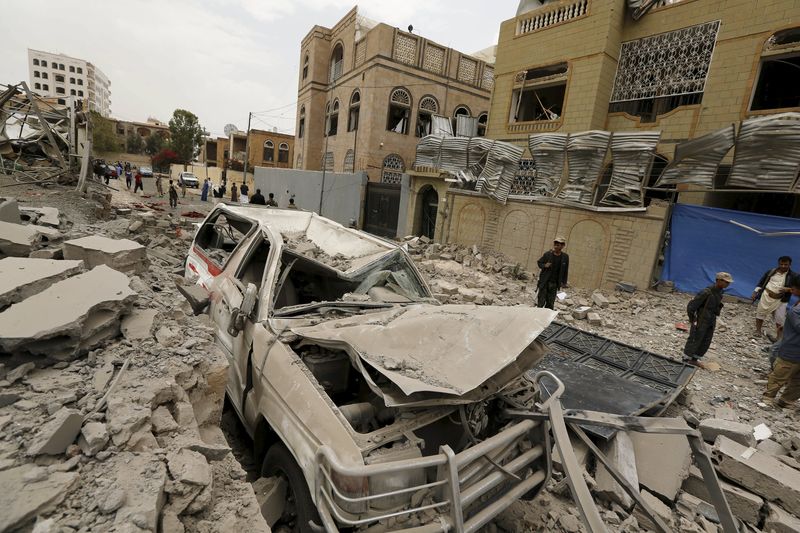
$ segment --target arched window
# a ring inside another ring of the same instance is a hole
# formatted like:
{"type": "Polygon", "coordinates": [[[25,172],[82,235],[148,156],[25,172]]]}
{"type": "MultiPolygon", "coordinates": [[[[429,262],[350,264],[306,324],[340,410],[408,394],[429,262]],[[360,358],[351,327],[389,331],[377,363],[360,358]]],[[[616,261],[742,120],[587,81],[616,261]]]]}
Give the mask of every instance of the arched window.
{"type": "Polygon", "coordinates": [[[420,100],[418,113],[418,117],[416,129],[416,136],[419,137],[430,136],[432,124],[432,116],[439,113],[439,104],[435,97],[431,96],[425,96],[420,100]]]}
{"type": "Polygon", "coordinates": [[[359,90],[355,90],[352,95],[350,101],[349,113],[348,120],[348,132],[356,131],[358,127],[360,112],[360,106],[361,98],[359,90]]]}
{"type": "Polygon", "coordinates": [[[63,71],[64,69],[65,71],[65,65],[63,64],[59,64],[58,68],[63,71]]]}
{"type": "Polygon", "coordinates": [[[340,78],[343,73],[344,57],[343,44],[340,42],[335,45],[331,56],[330,67],[330,82],[334,82],[340,78]]]}
{"type": "Polygon", "coordinates": [[[70,77],[70,82],[69,80],[70,84],[75,84],[75,82],[76,82],[74,77],[70,77]]]}
{"type": "Polygon", "coordinates": [[[771,36],[764,45],[764,55],[761,60],[750,107],[750,111],[758,111],[795,108],[800,107],[800,94],[797,90],[800,80],[800,27],[779,31],[771,36]]]}
{"type": "Polygon", "coordinates": [[[355,153],[353,149],[349,149],[346,154],[344,161],[343,172],[348,173],[354,173],[354,159],[355,153]]]}
{"type": "Polygon", "coordinates": [[[403,88],[398,88],[393,90],[390,96],[387,130],[397,133],[404,134],[408,134],[410,110],[412,101],[409,92],[403,88]]]}
{"type": "Polygon", "coordinates": [[[40,76],[40,72],[38,71],[34,71],[34,76],[35,78],[39,78],[40,76]]]}
{"type": "Polygon", "coordinates": [[[73,66],[69,66],[69,72],[74,73],[75,71],[75,67],[73,66]]]}
{"type": "Polygon", "coordinates": [[[49,90],[49,85],[47,84],[43,84],[42,86],[42,90],[47,91],[49,90]]]}
{"type": "Polygon", "coordinates": [[[41,66],[43,67],[47,67],[48,65],[46,60],[42,60],[41,62],[41,66]]]}
{"type": "Polygon", "coordinates": [[[278,163],[288,163],[289,159],[289,145],[286,143],[281,143],[279,146],[279,150],[278,163]]]}
{"type": "Polygon", "coordinates": [[[274,162],[274,144],[271,140],[267,140],[264,144],[262,161],[267,162],[274,162]]]}
{"type": "Polygon", "coordinates": [[[305,55],[302,73],[302,79],[304,80],[308,77],[309,67],[309,55],[307,52],[305,55]]]}
{"type": "Polygon", "coordinates": [[[332,108],[330,102],[326,108],[326,136],[335,136],[338,131],[338,117],[340,108],[338,98],[333,103],[332,108]]]}
{"type": "Polygon", "coordinates": [[[324,154],[322,164],[324,170],[330,172],[334,171],[334,153],[329,151],[324,154]]]}
{"type": "Polygon", "coordinates": [[[300,109],[299,117],[298,132],[298,138],[303,138],[305,129],[306,111],[304,104],[300,109]]]}
{"type": "Polygon", "coordinates": [[[471,117],[471,113],[468,107],[464,105],[460,105],[455,108],[453,115],[454,118],[461,116],[471,117]]]}
{"type": "Polygon", "coordinates": [[[478,122],[477,135],[480,137],[486,137],[486,132],[488,121],[488,112],[484,112],[479,115],[478,122]]]}
{"type": "Polygon", "coordinates": [[[39,64],[40,64],[38,59],[33,59],[33,65],[35,66],[39,66],[39,64]]]}
{"type": "Polygon", "coordinates": [[[78,85],[82,86],[83,84],[83,80],[79,78],[77,81],[78,85]]]}
{"type": "Polygon", "coordinates": [[[381,178],[381,182],[388,183],[399,184],[403,173],[405,169],[403,160],[398,154],[392,154],[384,158],[381,178]]]}
{"type": "Polygon", "coordinates": [[[463,125],[462,129],[459,129],[458,124],[458,117],[471,117],[471,113],[468,107],[464,105],[459,105],[454,110],[452,122],[452,129],[456,136],[467,136],[471,137],[475,135],[474,126],[467,125],[463,125]]]}

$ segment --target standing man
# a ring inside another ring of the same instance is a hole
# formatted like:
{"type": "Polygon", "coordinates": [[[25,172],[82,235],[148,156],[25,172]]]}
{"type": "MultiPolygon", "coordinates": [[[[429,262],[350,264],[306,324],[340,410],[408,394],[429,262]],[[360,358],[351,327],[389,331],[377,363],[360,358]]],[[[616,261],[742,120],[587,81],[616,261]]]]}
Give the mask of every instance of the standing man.
{"type": "Polygon", "coordinates": [[[246,184],[244,181],[240,187],[240,197],[239,199],[240,203],[245,204],[249,202],[248,193],[249,195],[249,188],[246,184]]]}
{"type": "Polygon", "coordinates": [[[273,193],[269,193],[268,198],[269,198],[266,203],[267,206],[274,207],[278,207],[278,205],[274,198],[274,194],[273,193]]]}
{"type": "Polygon", "coordinates": [[[173,183],[173,180],[169,180],[169,188],[168,190],[170,206],[172,208],[176,208],[178,201],[178,193],[173,183]]]}
{"type": "Polygon", "coordinates": [[[718,272],[716,276],[715,284],[704,289],[693,298],[687,305],[687,313],[691,324],[690,333],[684,348],[684,362],[696,366],[701,366],[700,360],[708,350],[712,341],[717,318],[720,314],[723,305],[722,300],[724,290],[733,282],[732,276],[726,272],[718,272]]]}
{"type": "Polygon", "coordinates": [[[179,177],[179,182],[181,189],[182,193],[182,197],[185,198],[186,194],[186,185],[185,180],[181,177],[179,177]]]}
{"type": "Polygon", "coordinates": [[[210,187],[210,181],[207,177],[204,181],[201,194],[201,201],[206,202],[208,199],[208,195],[210,187]]]}
{"type": "Polygon", "coordinates": [[[137,167],[133,167],[135,174],[134,181],[135,179],[134,193],[135,193],[140,190],[141,190],[143,194],[143,178],[140,171],[137,167]]]}
{"type": "Polygon", "coordinates": [[[256,205],[266,205],[266,201],[264,197],[261,193],[261,189],[256,189],[256,193],[254,194],[250,200],[250,203],[256,205]]]}
{"type": "Polygon", "coordinates": [[[236,182],[232,183],[231,194],[231,202],[235,202],[234,203],[238,202],[239,197],[238,194],[238,190],[236,182]]]}
{"type": "Polygon", "coordinates": [[[547,252],[538,260],[537,264],[541,270],[538,282],[538,291],[537,306],[544,308],[554,309],[556,294],[559,288],[568,287],[569,256],[563,250],[566,242],[564,238],[559,236],[554,239],[553,249],[547,252]]]}
{"type": "Polygon", "coordinates": [[[156,174],[155,184],[157,192],[159,196],[159,197],[163,197],[163,190],[162,177],[160,173],[156,174]]]}
{"type": "Polygon", "coordinates": [[[295,203],[294,198],[290,198],[287,207],[287,209],[298,209],[297,205],[295,203]]]}
{"type": "MultiPolygon", "coordinates": [[[[786,318],[783,338],[776,346],[775,352],[776,358],[771,372],[768,378],[767,388],[763,396],[765,403],[770,403],[781,408],[790,407],[800,396],[800,303],[797,303],[786,311],[786,318]],[[778,392],[783,388],[782,396],[776,399],[778,392]]],[[[794,277],[791,282],[790,291],[794,296],[800,296],[800,278],[794,277]]]]}
{"type": "Polygon", "coordinates": [[[762,336],[762,329],[765,320],[770,319],[776,324],[777,339],[771,338],[773,342],[782,337],[783,323],[785,316],[785,307],[792,295],[791,286],[798,274],[791,270],[792,259],[788,256],[783,256],[778,259],[778,266],[764,273],[751,297],[753,301],[759,298],[756,314],[754,336],[758,337],[762,336]]]}

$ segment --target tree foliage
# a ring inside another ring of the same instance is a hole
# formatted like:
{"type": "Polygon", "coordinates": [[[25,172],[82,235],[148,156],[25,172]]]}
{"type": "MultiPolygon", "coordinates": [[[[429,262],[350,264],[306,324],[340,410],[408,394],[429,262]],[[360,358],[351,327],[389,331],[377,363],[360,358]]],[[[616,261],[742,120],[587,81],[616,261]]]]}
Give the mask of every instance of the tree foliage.
{"type": "Polygon", "coordinates": [[[126,137],[126,149],[127,153],[134,154],[141,154],[144,147],[144,143],[142,139],[139,135],[134,132],[129,132],[126,137]]]}
{"type": "Polygon", "coordinates": [[[168,148],[163,148],[152,157],[152,163],[155,171],[169,171],[170,165],[174,163],[182,163],[180,156],[172,150],[168,148]]]}
{"type": "Polygon", "coordinates": [[[158,153],[161,149],[165,147],[165,141],[163,136],[157,133],[155,133],[147,137],[144,148],[144,152],[149,155],[153,156],[158,153]]]}
{"type": "Polygon", "coordinates": [[[204,131],[200,125],[197,116],[189,111],[177,108],[169,122],[169,126],[171,135],[171,148],[179,156],[180,162],[185,164],[191,162],[199,153],[204,131]]]}
{"type": "Polygon", "coordinates": [[[116,137],[114,133],[111,121],[103,117],[97,111],[90,111],[90,118],[92,130],[93,150],[96,152],[113,152],[117,151],[116,137]]]}

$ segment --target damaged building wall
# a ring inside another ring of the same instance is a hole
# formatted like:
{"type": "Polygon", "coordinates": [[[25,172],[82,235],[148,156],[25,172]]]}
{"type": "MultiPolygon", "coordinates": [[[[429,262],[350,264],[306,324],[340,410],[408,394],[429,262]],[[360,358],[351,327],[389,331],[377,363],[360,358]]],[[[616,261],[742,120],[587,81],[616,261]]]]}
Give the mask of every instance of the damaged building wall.
{"type": "Polygon", "coordinates": [[[451,192],[447,197],[449,215],[443,241],[467,245],[477,245],[484,249],[501,252],[518,261],[534,272],[539,271],[536,262],[543,253],[551,248],[555,235],[563,235],[567,241],[566,251],[571,255],[569,284],[584,288],[611,288],[620,281],[632,282],[639,287],[650,287],[652,271],[659,253],[659,245],[668,209],[664,205],[653,204],[643,213],[588,212],[578,209],[541,202],[533,203],[510,199],[506,205],[501,205],[489,198],[466,192],[451,192]]]}

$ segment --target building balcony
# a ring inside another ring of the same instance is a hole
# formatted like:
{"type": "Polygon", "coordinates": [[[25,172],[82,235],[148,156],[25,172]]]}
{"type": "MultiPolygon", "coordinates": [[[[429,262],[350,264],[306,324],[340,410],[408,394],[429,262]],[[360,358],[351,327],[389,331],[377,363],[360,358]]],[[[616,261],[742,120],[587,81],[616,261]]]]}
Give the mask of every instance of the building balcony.
{"type": "Polygon", "coordinates": [[[566,4],[560,3],[547,4],[538,9],[525,14],[518,19],[516,35],[519,36],[535,32],[588,15],[588,10],[589,0],[575,0],[566,4]]]}

